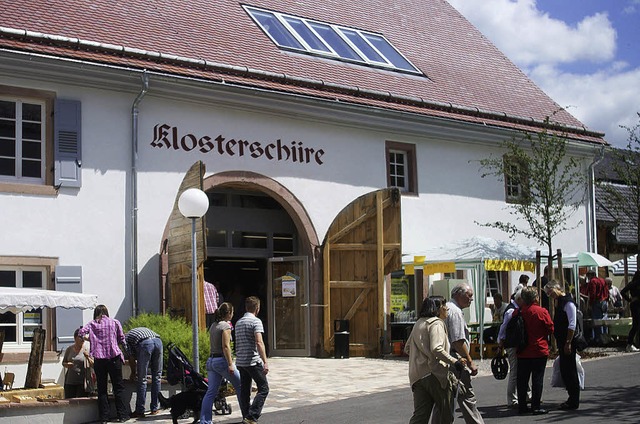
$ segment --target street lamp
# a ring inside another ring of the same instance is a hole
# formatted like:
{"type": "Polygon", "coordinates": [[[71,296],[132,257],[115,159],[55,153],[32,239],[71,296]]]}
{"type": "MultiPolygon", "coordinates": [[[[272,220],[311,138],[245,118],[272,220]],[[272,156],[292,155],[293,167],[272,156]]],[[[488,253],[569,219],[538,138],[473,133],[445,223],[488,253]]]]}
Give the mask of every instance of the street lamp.
{"type": "Polygon", "coordinates": [[[192,238],[191,242],[192,252],[192,316],[193,338],[193,364],[197,373],[199,372],[198,316],[198,301],[197,278],[197,253],[196,224],[196,220],[204,216],[208,209],[209,205],[209,201],[207,195],[201,189],[191,188],[184,191],[180,196],[178,202],[178,208],[183,216],[191,219],[192,225],[192,238]]]}

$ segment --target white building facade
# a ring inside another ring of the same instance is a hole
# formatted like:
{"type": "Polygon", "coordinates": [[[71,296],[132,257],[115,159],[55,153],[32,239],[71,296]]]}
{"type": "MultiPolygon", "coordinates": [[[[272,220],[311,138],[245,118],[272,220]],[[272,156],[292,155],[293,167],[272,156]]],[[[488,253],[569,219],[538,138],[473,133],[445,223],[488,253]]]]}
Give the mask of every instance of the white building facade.
{"type": "MultiPolygon", "coordinates": [[[[327,324],[322,312],[329,299],[324,298],[322,248],[330,228],[343,209],[360,197],[393,186],[401,186],[401,251],[405,255],[476,235],[506,240],[506,234],[477,223],[512,220],[501,180],[480,177],[478,160],[503,153],[498,145],[522,129],[536,129],[523,118],[514,124],[495,125],[504,109],[490,115],[456,119],[454,112],[416,113],[414,109],[346,100],[342,97],[270,88],[268,83],[248,85],[234,77],[207,79],[178,58],[173,65],[181,70],[154,69],[152,51],[142,58],[150,63],[115,63],[10,45],[16,38],[11,22],[1,20],[3,47],[0,53],[0,140],[0,198],[3,234],[0,244],[0,272],[19,287],[38,286],[56,289],[56,270],[77,279],[79,291],[95,294],[121,322],[140,312],[162,312],[167,306],[167,266],[163,264],[164,243],[183,179],[194,163],[201,161],[205,168],[203,187],[210,197],[211,207],[206,217],[207,260],[203,266],[206,281],[219,280],[229,300],[242,285],[245,295],[259,295],[268,305],[266,318],[271,334],[277,331],[278,323],[271,258],[302,257],[309,268],[306,277],[308,320],[301,331],[303,344],[274,351],[283,354],[321,355],[332,350],[325,345],[327,324]],[[249,260],[251,271],[237,267],[239,260],[249,260]],[[8,147],[11,138],[22,141],[8,147]]],[[[91,310],[60,319],[66,312],[45,310],[35,319],[50,332],[48,359],[68,341],[69,331],[91,319],[91,310]]],[[[565,251],[585,251],[592,235],[587,201],[567,225],[575,228],[558,236],[554,242],[565,251]]],[[[6,315],[4,352],[29,352],[29,317],[18,317],[16,322],[6,315]]],[[[598,133],[579,133],[569,143],[569,153],[582,159],[586,175],[602,141],[598,133]]],[[[32,45],[46,42],[43,34],[29,38],[32,45]]],[[[536,246],[535,240],[517,239],[523,245],[536,246]]],[[[116,54],[117,45],[104,47],[107,53],[116,54]]],[[[389,314],[388,305],[379,305],[381,314],[389,314]]]]}

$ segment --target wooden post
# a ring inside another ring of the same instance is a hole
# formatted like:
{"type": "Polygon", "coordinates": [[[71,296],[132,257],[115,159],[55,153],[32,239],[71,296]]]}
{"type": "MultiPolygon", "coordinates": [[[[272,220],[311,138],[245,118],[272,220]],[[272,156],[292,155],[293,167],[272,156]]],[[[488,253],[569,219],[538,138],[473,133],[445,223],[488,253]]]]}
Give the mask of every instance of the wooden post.
{"type": "Polygon", "coordinates": [[[541,272],[541,253],[538,249],[536,252],[536,287],[538,287],[538,295],[540,298],[541,272]]]}
{"type": "MultiPolygon", "coordinates": [[[[377,265],[376,269],[378,297],[377,301],[378,305],[378,320],[377,324],[378,330],[378,339],[382,340],[384,336],[386,328],[385,325],[385,304],[384,289],[385,285],[384,264],[384,228],[383,224],[384,220],[383,195],[382,191],[378,191],[376,194],[376,211],[377,209],[376,222],[377,249],[376,253],[377,265]]],[[[379,346],[380,351],[379,356],[383,355],[382,349],[383,345],[381,342],[379,346]]]]}
{"type": "Polygon", "coordinates": [[[36,328],[34,330],[32,343],[24,389],[34,389],[39,387],[41,378],[41,372],[43,360],[46,335],[46,330],[41,328],[36,328]]]}
{"type": "Polygon", "coordinates": [[[2,361],[3,357],[2,351],[3,345],[5,338],[5,333],[4,329],[0,329],[0,362],[2,361]]]}
{"type": "Polygon", "coordinates": [[[559,282],[564,291],[565,285],[563,268],[562,255],[561,249],[557,249],[557,253],[559,273],[559,282]]]}

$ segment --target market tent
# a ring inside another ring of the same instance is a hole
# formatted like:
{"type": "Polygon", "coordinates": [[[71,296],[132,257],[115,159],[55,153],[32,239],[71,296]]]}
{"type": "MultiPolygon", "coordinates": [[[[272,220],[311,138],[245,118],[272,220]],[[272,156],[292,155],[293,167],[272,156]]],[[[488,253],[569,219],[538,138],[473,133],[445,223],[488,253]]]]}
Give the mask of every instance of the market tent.
{"type": "Polygon", "coordinates": [[[510,241],[500,240],[484,237],[476,236],[422,251],[418,254],[405,256],[402,264],[406,267],[418,267],[436,263],[444,266],[450,263],[456,264],[454,270],[461,269],[468,270],[469,282],[475,293],[474,300],[474,308],[478,313],[477,320],[479,324],[479,331],[481,335],[484,327],[484,306],[485,300],[484,295],[486,287],[486,271],[524,271],[535,272],[535,261],[537,249],[510,241]]]}
{"type": "Polygon", "coordinates": [[[437,247],[428,249],[420,255],[424,255],[427,262],[444,262],[452,260],[456,262],[486,260],[525,261],[535,260],[536,252],[537,249],[522,245],[511,241],[497,240],[485,237],[476,236],[437,247]]]}
{"type": "MultiPolygon", "coordinates": [[[[627,258],[627,275],[633,275],[637,270],[637,259],[638,255],[637,254],[627,258]]],[[[624,259],[619,259],[621,260],[616,261],[611,264],[610,269],[614,275],[624,275],[624,259]]]]}
{"type": "Polygon", "coordinates": [[[34,289],[28,288],[0,287],[0,313],[10,312],[15,313],[23,312],[43,307],[52,308],[60,307],[70,309],[68,308],[90,309],[95,308],[97,304],[97,295],[60,291],[34,289]]]}

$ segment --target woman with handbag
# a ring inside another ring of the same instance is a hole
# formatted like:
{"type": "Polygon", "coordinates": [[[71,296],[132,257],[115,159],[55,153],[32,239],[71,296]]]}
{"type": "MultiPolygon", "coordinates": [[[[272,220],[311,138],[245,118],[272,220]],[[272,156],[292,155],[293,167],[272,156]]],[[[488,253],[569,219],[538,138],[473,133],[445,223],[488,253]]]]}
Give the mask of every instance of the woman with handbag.
{"type": "Polygon", "coordinates": [[[405,346],[405,353],[409,353],[409,378],[413,394],[414,412],[409,424],[428,424],[434,406],[438,411],[439,420],[437,424],[449,424],[453,422],[452,406],[454,377],[449,367],[454,366],[462,368],[466,363],[466,359],[457,359],[449,354],[450,346],[444,321],[448,313],[445,299],[440,296],[433,296],[424,299],[418,320],[415,324],[405,346]]]}
{"type": "Polygon", "coordinates": [[[86,390],[86,375],[91,372],[91,368],[93,365],[93,359],[90,354],[88,345],[83,338],[79,335],[80,329],[76,329],[74,333],[74,344],[67,348],[64,355],[62,365],[67,370],[65,375],[64,388],[65,398],[69,398],[86,397],[91,392],[86,390]]]}
{"type": "Polygon", "coordinates": [[[557,343],[560,372],[563,381],[569,396],[568,400],[560,405],[559,409],[568,410],[575,410],[579,408],[580,398],[580,388],[576,360],[576,352],[577,348],[574,340],[574,336],[577,326],[577,317],[576,306],[570,294],[565,294],[560,285],[557,281],[552,280],[543,287],[547,295],[557,301],[554,317],[554,335],[557,343]]]}

